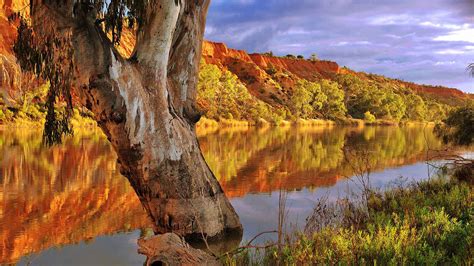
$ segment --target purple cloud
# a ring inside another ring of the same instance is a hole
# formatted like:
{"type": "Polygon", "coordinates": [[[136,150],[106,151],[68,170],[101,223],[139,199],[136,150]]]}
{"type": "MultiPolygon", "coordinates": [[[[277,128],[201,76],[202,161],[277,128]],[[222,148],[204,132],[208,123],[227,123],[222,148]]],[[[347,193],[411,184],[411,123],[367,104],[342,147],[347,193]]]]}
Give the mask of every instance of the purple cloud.
{"type": "Polygon", "coordinates": [[[272,51],[278,55],[299,54],[307,56],[316,52],[320,58],[332,60],[358,71],[365,71],[425,84],[440,85],[458,88],[474,94],[474,79],[469,76],[465,67],[474,60],[474,0],[402,0],[398,1],[386,0],[301,0],[297,1],[277,0],[212,0],[209,12],[206,39],[225,42],[231,47],[254,52],[272,51]]]}

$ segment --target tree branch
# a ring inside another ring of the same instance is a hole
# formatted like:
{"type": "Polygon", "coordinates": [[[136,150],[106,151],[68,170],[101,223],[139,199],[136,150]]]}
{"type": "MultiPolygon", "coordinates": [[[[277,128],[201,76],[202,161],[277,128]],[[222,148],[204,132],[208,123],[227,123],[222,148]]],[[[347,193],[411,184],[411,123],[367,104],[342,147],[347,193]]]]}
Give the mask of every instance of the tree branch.
{"type": "Polygon", "coordinates": [[[170,86],[170,93],[173,104],[179,113],[184,115],[190,122],[198,122],[200,115],[194,104],[197,92],[197,81],[203,37],[205,29],[207,11],[210,1],[208,0],[200,0],[198,1],[186,1],[184,9],[179,18],[178,26],[174,32],[173,41],[170,53],[170,61],[168,67],[170,86]]]}
{"type": "Polygon", "coordinates": [[[169,60],[169,53],[172,42],[173,33],[175,30],[179,15],[183,6],[180,1],[170,0],[161,1],[159,0],[151,0],[146,10],[144,25],[137,31],[137,40],[134,53],[132,57],[137,60],[144,73],[145,83],[152,83],[157,80],[161,82],[162,88],[166,87],[167,67],[169,60]]]}

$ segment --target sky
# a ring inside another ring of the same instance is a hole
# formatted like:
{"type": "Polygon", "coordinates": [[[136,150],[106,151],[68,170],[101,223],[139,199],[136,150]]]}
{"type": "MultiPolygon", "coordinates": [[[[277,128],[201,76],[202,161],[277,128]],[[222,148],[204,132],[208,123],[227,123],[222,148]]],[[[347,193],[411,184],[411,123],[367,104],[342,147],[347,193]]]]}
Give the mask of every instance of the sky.
{"type": "Polygon", "coordinates": [[[423,84],[440,85],[457,88],[474,94],[474,78],[469,76],[466,68],[474,59],[474,0],[211,0],[208,16],[205,36],[207,40],[227,43],[230,48],[243,49],[249,52],[264,52],[271,51],[277,55],[291,54],[309,56],[315,52],[320,59],[335,61],[341,66],[346,66],[354,70],[374,73],[423,84]]]}

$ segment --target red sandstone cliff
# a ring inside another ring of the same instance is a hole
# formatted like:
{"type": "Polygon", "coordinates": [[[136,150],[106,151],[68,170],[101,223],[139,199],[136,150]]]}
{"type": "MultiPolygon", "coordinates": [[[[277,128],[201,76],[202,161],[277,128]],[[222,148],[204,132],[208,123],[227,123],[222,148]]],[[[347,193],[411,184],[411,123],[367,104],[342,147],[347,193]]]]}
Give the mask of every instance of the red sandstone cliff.
{"type": "Polygon", "coordinates": [[[339,72],[339,67],[337,63],[328,61],[312,61],[297,59],[276,57],[260,54],[249,54],[245,51],[228,48],[225,44],[206,41],[203,45],[203,49],[202,56],[206,63],[213,64],[226,69],[238,76],[241,81],[245,84],[253,95],[271,104],[284,104],[292,92],[292,88],[298,79],[305,79],[313,81],[323,78],[329,79],[339,72]]]}
{"type": "Polygon", "coordinates": [[[216,65],[233,73],[246,85],[251,93],[258,98],[271,104],[284,104],[290,95],[296,82],[300,79],[305,79],[311,81],[316,81],[322,79],[334,79],[337,74],[355,75],[363,79],[377,81],[383,79],[391,83],[404,86],[419,94],[423,94],[440,101],[447,103],[468,98],[473,98],[473,96],[456,89],[437,86],[421,85],[410,82],[387,78],[362,72],[356,72],[346,68],[340,68],[336,62],[326,61],[320,60],[314,61],[292,58],[271,56],[264,54],[248,54],[244,51],[228,48],[226,44],[206,41],[203,45],[203,58],[206,63],[216,65]]]}
{"type": "MultiPolygon", "coordinates": [[[[343,74],[356,75],[365,79],[375,79],[384,77],[354,71],[344,68],[340,68],[337,63],[323,60],[312,61],[301,59],[271,56],[263,54],[249,54],[245,51],[228,48],[224,43],[220,43],[205,41],[202,50],[202,57],[206,63],[217,65],[222,69],[226,69],[235,74],[248,89],[251,94],[264,101],[273,105],[285,105],[293,90],[295,83],[300,79],[306,79],[310,81],[315,81],[321,79],[334,79],[337,74],[343,74]]],[[[12,46],[17,33],[15,27],[9,24],[7,17],[13,11],[24,10],[21,12],[27,12],[28,0],[0,0],[0,98],[7,99],[13,95],[25,82],[12,51],[12,46]]],[[[385,79],[391,82],[403,85],[417,93],[427,95],[441,101],[460,100],[474,97],[456,89],[423,85],[392,79],[385,79]]],[[[135,41],[134,35],[131,31],[125,30],[122,36],[121,44],[117,49],[126,56],[132,53],[135,41]]]]}
{"type": "Polygon", "coordinates": [[[21,86],[21,72],[16,62],[12,49],[13,43],[16,37],[16,28],[8,22],[8,17],[12,11],[19,10],[28,4],[28,1],[22,0],[0,0],[0,76],[0,99],[3,96],[7,96],[13,90],[21,86]]]}

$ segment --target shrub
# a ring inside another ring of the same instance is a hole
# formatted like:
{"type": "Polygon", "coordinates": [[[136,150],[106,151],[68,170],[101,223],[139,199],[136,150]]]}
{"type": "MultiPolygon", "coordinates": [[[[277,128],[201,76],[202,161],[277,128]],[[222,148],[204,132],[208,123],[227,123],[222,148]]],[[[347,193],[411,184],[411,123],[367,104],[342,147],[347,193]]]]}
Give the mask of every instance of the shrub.
{"type": "Polygon", "coordinates": [[[352,204],[347,200],[340,200],[327,209],[327,204],[317,205],[318,211],[318,218],[309,217],[309,221],[316,222],[329,218],[324,226],[287,236],[283,247],[273,246],[263,250],[263,254],[254,259],[246,252],[246,261],[238,256],[229,262],[245,261],[248,265],[258,261],[266,265],[377,265],[472,265],[474,248],[473,238],[474,230],[474,205],[473,188],[465,183],[441,178],[412,184],[405,188],[401,187],[381,193],[371,192],[367,203],[363,205],[352,204]],[[357,216],[357,222],[353,219],[357,216]]]}
{"type": "Polygon", "coordinates": [[[364,119],[366,122],[373,123],[376,121],[376,117],[372,114],[371,115],[370,111],[366,111],[364,114],[364,119]]]}
{"type": "Polygon", "coordinates": [[[3,110],[0,109],[0,122],[6,122],[6,116],[3,111],[3,110]]]}
{"type": "Polygon", "coordinates": [[[450,113],[447,119],[444,120],[444,124],[438,124],[435,129],[436,133],[443,138],[444,142],[464,145],[468,145],[473,143],[474,137],[474,107],[464,107],[456,110],[450,113]]]}

